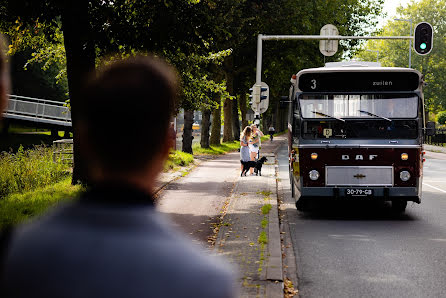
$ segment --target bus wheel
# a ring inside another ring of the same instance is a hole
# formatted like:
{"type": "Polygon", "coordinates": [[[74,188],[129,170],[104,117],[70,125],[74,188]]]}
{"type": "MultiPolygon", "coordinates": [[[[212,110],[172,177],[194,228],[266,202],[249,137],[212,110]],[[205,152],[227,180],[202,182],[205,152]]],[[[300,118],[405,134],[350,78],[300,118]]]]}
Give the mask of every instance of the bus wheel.
{"type": "Polygon", "coordinates": [[[297,202],[296,200],[295,206],[296,204],[296,209],[300,211],[305,211],[307,209],[308,205],[306,200],[302,198],[300,198],[297,202]]]}
{"type": "Polygon", "coordinates": [[[397,200],[393,200],[392,203],[392,210],[397,213],[404,213],[407,205],[407,201],[397,200]]]}

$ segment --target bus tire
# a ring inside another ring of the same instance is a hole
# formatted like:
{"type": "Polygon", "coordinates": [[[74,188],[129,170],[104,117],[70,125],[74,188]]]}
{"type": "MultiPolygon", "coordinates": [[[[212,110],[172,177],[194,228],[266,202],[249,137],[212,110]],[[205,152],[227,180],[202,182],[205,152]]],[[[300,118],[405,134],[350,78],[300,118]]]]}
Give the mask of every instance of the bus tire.
{"type": "Polygon", "coordinates": [[[300,211],[306,211],[308,206],[307,201],[303,198],[301,197],[300,199],[296,201],[295,206],[296,204],[296,209],[300,211]]]}
{"type": "Polygon", "coordinates": [[[399,200],[393,200],[392,203],[392,211],[396,213],[404,213],[407,206],[407,201],[399,200]]]}

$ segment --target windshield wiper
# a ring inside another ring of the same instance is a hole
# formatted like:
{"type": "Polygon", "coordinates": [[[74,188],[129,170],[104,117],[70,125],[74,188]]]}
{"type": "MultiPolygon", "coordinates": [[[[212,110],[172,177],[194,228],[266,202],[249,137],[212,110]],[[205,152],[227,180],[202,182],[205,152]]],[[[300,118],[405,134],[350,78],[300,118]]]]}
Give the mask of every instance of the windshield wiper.
{"type": "Polygon", "coordinates": [[[345,122],[345,120],[341,118],[336,117],[320,112],[316,111],[312,111],[312,113],[314,113],[318,115],[320,115],[331,118],[344,122],[345,122]]]}
{"type": "Polygon", "coordinates": [[[372,116],[386,120],[390,122],[392,122],[392,120],[388,118],[381,116],[375,114],[368,111],[360,110],[358,110],[359,112],[364,113],[370,116],[372,116]]]}

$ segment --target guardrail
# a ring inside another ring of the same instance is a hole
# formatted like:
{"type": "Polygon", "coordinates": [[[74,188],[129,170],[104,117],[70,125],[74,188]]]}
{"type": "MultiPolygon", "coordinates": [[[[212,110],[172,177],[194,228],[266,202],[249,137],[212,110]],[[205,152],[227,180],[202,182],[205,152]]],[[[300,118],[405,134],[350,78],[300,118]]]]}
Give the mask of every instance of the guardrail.
{"type": "Polygon", "coordinates": [[[33,121],[59,125],[64,126],[71,126],[71,112],[64,102],[61,102],[43,99],[14,95],[9,95],[8,106],[4,113],[6,118],[13,118],[23,120],[33,121]]]}
{"type": "Polygon", "coordinates": [[[431,136],[426,136],[425,143],[427,144],[434,145],[445,146],[446,144],[446,129],[436,129],[435,132],[435,134],[431,136]]]}
{"type": "Polygon", "coordinates": [[[68,164],[72,167],[74,163],[73,158],[73,139],[63,139],[59,140],[53,141],[53,162],[61,161],[68,164]]]}

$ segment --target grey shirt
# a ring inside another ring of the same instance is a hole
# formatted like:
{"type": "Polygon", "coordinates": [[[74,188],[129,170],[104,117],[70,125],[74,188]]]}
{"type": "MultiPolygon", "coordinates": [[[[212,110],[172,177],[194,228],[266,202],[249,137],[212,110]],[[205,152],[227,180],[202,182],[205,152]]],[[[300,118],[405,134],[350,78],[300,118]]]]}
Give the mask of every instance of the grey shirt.
{"type": "Polygon", "coordinates": [[[234,297],[235,293],[233,273],[228,266],[213,258],[172,229],[153,206],[151,198],[133,189],[118,187],[90,190],[80,200],[59,208],[42,218],[17,229],[13,234],[6,260],[4,280],[0,285],[6,289],[7,297],[108,297],[234,297]]]}

